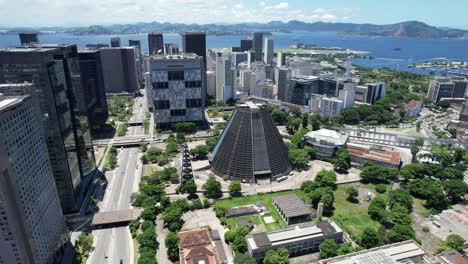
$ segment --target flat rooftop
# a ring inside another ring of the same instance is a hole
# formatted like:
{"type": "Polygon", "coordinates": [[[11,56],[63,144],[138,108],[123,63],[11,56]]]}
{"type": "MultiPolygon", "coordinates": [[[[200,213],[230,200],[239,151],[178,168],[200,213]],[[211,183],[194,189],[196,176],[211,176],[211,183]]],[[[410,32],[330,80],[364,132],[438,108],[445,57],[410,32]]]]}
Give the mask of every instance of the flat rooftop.
{"type": "Polygon", "coordinates": [[[30,96],[29,95],[25,96],[4,96],[1,92],[0,95],[0,111],[7,110],[7,109],[23,102],[23,100],[30,96]]]}
{"type": "Polygon", "coordinates": [[[309,205],[301,198],[293,194],[288,194],[286,195],[282,195],[273,197],[273,202],[276,203],[281,210],[285,215],[288,218],[301,216],[306,215],[311,215],[313,211],[309,205]]]}
{"type": "Polygon", "coordinates": [[[327,234],[330,234],[342,232],[341,228],[332,221],[322,221],[316,223],[282,229],[274,231],[258,233],[254,234],[251,236],[246,237],[247,242],[252,249],[256,249],[267,246],[279,246],[290,243],[316,238],[320,238],[327,234]]]}
{"type": "Polygon", "coordinates": [[[368,160],[383,162],[389,164],[397,166],[400,164],[401,158],[401,153],[396,150],[389,150],[385,148],[380,148],[352,143],[346,143],[346,147],[351,155],[359,157],[368,160]]]}
{"type": "Polygon", "coordinates": [[[427,254],[414,240],[410,240],[388,245],[345,255],[318,261],[321,264],[357,264],[355,263],[364,264],[413,264],[430,263],[428,262],[419,262],[417,259],[427,254]],[[414,260],[411,258],[417,258],[414,260]]]}
{"type": "Polygon", "coordinates": [[[306,139],[316,141],[314,142],[320,143],[320,141],[325,141],[329,143],[331,143],[335,145],[344,145],[349,137],[340,133],[334,130],[324,129],[320,129],[320,130],[308,132],[305,136],[306,139]]]}
{"type": "Polygon", "coordinates": [[[170,60],[189,59],[197,59],[200,57],[194,53],[180,53],[178,54],[155,54],[150,56],[150,59],[170,60]]]}

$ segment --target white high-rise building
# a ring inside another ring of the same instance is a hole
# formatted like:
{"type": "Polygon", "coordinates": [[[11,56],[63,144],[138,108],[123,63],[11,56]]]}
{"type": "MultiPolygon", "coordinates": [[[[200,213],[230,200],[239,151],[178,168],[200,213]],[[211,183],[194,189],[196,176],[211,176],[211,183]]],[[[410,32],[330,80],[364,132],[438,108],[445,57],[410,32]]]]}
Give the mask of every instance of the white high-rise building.
{"type": "Polygon", "coordinates": [[[38,103],[30,95],[24,96],[4,96],[0,94],[0,263],[53,263],[55,258],[68,240],[68,235],[50,162],[38,103]]]}
{"type": "Polygon", "coordinates": [[[220,57],[217,57],[216,64],[216,99],[224,102],[225,104],[228,100],[236,98],[237,86],[237,70],[233,65],[230,57],[227,53],[220,57]]]}
{"type": "Polygon", "coordinates": [[[207,73],[207,95],[211,96],[212,97],[216,97],[216,72],[212,70],[208,70],[207,73]]]}
{"type": "Polygon", "coordinates": [[[274,40],[270,38],[265,38],[265,53],[264,60],[265,64],[270,65],[273,63],[274,47],[274,40]]]}
{"type": "Polygon", "coordinates": [[[277,67],[280,68],[284,66],[286,62],[286,54],[283,52],[278,52],[277,55],[277,67]]]}
{"type": "Polygon", "coordinates": [[[337,98],[322,97],[320,101],[320,114],[325,116],[332,117],[340,114],[343,108],[343,101],[337,98]]]}
{"type": "Polygon", "coordinates": [[[342,91],[341,89],[339,92],[339,99],[342,100],[344,105],[343,104],[344,109],[350,108],[354,106],[355,96],[355,83],[343,83],[344,87],[342,91]]]}

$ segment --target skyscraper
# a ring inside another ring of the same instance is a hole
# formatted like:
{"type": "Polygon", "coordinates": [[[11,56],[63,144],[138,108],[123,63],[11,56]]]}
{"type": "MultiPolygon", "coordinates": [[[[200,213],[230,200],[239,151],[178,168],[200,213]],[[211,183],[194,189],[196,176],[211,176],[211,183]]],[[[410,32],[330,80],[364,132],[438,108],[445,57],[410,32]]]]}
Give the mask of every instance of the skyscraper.
{"type": "Polygon", "coordinates": [[[152,96],[151,101],[153,105],[154,119],[158,128],[165,128],[174,127],[177,122],[194,122],[201,125],[204,121],[204,107],[205,103],[204,80],[204,68],[203,59],[195,54],[189,53],[190,54],[167,55],[154,55],[149,58],[147,62],[149,74],[146,75],[147,87],[147,94],[152,96]]]}
{"type": "Polygon", "coordinates": [[[182,34],[182,48],[184,53],[194,53],[199,56],[203,57],[203,61],[206,67],[206,33],[204,32],[186,32],[182,34]]]}
{"type": "Polygon", "coordinates": [[[31,95],[8,97],[0,95],[0,230],[0,263],[53,263],[55,255],[59,253],[61,249],[68,239],[67,230],[63,216],[44,137],[41,117],[37,101],[31,95]]]}
{"type": "Polygon", "coordinates": [[[264,60],[265,64],[270,65],[273,63],[274,47],[274,40],[270,38],[265,38],[265,49],[264,60]]]}
{"type": "Polygon", "coordinates": [[[277,88],[277,99],[284,101],[286,101],[287,97],[286,94],[288,89],[289,81],[291,77],[291,72],[289,69],[285,68],[276,68],[275,79],[276,84],[277,88]]]}
{"type": "Polygon", "coordinates": [[[31,82],[35,84],[35,89],[27,90],[25,94],[32,93],[39,101],[45,128],[46,141],[50,159],[63,210],[67,212],[73,212],[79,208],[86,193],[86,189],[91,175],[95,170],[95,164],[87,113],[86,100],[82,89],[77,50],[75,45],[32,45],[20,47],[0,49],[0,83],[16,83],[31,82]]]}
{"type": "Polygon", "coordinates": [[[326,116],[330,117],[335,116],[340,114],[343,108],[343,101],[337,98],[323,97],[322,99],[321,97],[320,110],[320,115],[326,116]]]}
{"type": "Polygon", "coordinates": [[[99,50],[105,88],[106,93],[117,93],[122,92],[135,93],[139,88],[139,84],[137,60],[137,54],[135,51],[135,47],[122,47],[118,48],[102,48],[99,50]]]}
{"type": "Polygon", "coordinates": [[[20,39],[21,45],[31,44],[35,44],[39,43],[38,36],[38,34],[36,33],[19,33],[19,37],[20,39]]]}
{"type": "Polygon", "coordinates": [[[129,40],[129,46],[136,47],[138,47],[140,53],[141,51],[141,41],[139,40],[129,40]]]}
{"type": "Polygon", "coordinates": [[[253,45],[253,49],[255,52],[255,61],[262,61],[263,49],[263,42],[264,36],[263,32],[255,32],[254,34],[253,45]]]}
{"type": "Polygon", "coordinates": [[[223,56],[217,57],[216,64],[216,99],[224,102],[225,103],[231,99],[235,99],[237,90],[237,75],[236,68],[234,67],[230,56],[224,53],[223,56]]]}
{"type": "Polygon", "coordinates": [[[148,41],[149,53],[150,55],[157,54],[163,54],[164,52],[164,47],[163,34],[157,33],[149,33],[148,36],[148,41]]]}
{"type": "Polygon", "coordinates": [[[277,67],[281,67],[285,66],[286,60],[286,54],[283,52],[278,52],[277,55],[277,67]]]}
{"type": "Polygon", "coordinates": [[[240,51],[243,52],[248,51],[253,48],[253,43],[252,39],[241,39],[240,42],[240,51]]]}
{"type": "Polygon", "coordinates": [[[120,37],[115,37],[111,38],[111,47],[121,47],[121,41],[120,37]]]}
{"type": "Polygon", "coordinates": [[[350,108],[354,106],[355,96],[355,83],[345,83],[344,85],[344,89],[339,91],[339,99],[343,101],[343,108],[345,109],[350,108]]]}

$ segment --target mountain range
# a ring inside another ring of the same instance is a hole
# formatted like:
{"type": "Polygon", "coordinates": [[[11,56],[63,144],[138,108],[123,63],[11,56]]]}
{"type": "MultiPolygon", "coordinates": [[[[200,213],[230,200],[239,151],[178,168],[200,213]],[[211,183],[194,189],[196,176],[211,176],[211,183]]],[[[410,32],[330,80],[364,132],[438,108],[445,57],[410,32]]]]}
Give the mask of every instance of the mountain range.
{"type": "Polygon", "coordinates": [[[118,24],[107,26],[95,25],[87,27],[73,27],[65,28],[59,27],[37,28],[11,28],[3,31],[7,33],[16,33],[22,31],[60,32],[79,35],[86,34],[123,34],[155,32],[170,33],[179,33],[187,31],[204,31],[208,34],[225,35],[237,35],[250,34],[256,31],[278,32],[307,31],[313,32],[322,31],[335,32],[348,35],[384,36],[399,37],[449,38],[463,38],[468,37],[468,30],[431,26],[422,22],[416,21],[408,21],[399,23],[383,25],[369,24],[343,23],[317,22],[310,23],[294,20],[288,22],[274,21],[266,23],[213,24],[189,24],[148,22],[142,22],[131,24],[118,24]]]}

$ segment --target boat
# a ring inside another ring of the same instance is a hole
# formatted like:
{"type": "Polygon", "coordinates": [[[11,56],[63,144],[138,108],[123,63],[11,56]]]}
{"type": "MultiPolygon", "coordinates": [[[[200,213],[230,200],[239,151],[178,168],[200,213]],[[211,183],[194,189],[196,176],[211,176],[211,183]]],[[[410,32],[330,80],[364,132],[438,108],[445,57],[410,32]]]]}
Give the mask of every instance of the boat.
{"type": "Polygon", "coordinates": [[[396,51],[400,51],[402,49],[400,48],[393,48],[392,50],[396,51]]]}

